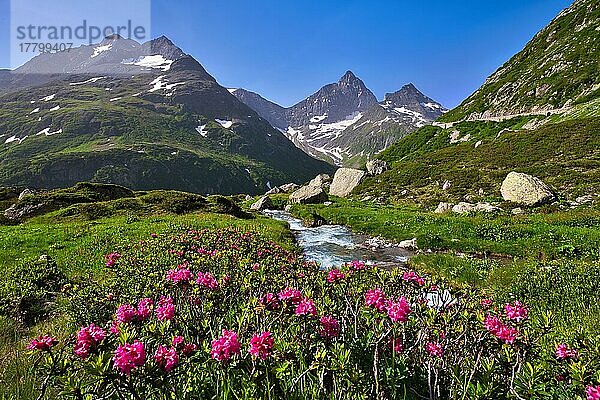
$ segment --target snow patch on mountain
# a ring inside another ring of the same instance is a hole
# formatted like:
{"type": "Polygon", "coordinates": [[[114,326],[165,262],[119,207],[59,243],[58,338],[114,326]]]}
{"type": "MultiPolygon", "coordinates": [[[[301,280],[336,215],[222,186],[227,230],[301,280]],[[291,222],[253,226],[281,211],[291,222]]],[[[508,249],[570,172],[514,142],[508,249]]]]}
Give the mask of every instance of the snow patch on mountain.
{"type": "Polygon", "coordinates": [[[233,123],[233,121],[217,119],[215,119],[216,122],[220,124],[223,128],[228,129],[232,127],[233,123]]]}
{"type": "Polygon", "coordinates": [[[151,55],[149,56],[143,56],[139,58],[135,59],[127,59],[122,61],[122,64],[127,65],[134,65],[149,69],[160,69],[164,72],[170,70],[171,66],[174,61],[167,59],[162,55],[151,55]]]}
{"type": "MultiPolygon", "coordinates": [[[[103,76],[104,77],[99,77],[91,78],[85,81],[79,82],[70,83],[70,86],[77,86],[86,84],[90,83],[94,83],[102,79],[103,79],[107,78],[103,76]]],[[[49,99],[52,100],[53,97],[49,99]]],[[[50,101],[48,100],[43,100],[46,101],[50,101]]]]}
{"type": "Polygon", "coordinates": [[[95,58],[96,57],[102,53],[108,51],[112,48],[112,43],[109,44],[101,46],[98,46],[94,48],[94,52],[91,56],[91,58],[95,58]]]}

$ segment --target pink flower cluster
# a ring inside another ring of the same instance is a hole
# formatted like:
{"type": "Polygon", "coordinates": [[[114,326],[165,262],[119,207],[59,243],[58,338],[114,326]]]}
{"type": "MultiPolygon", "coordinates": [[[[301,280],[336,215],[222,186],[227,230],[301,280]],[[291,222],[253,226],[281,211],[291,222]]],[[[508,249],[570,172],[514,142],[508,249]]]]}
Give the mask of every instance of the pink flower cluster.
{"type": "Polygon", "coordinates": [[[279,303],[278,299],[276,295],[272,293],[267,293],[267,294],[263,296],[260,300],[260,302],[267,310],[272,311],[278,308],[279,307],[279,303]]]}
{"type": "Polygon", "coordinates": [[[335,338],[339,336],[340,330],[340,326],[339,321],[332,316],[322,316],[320,319],[320,323],[321,327],[319,333],[322,337],[327,338],[335,338]]]}
{"type": "Polygon", "coordinates": [[[209,272],[204,273],[202,272],[198,272],[196,282],[198,285],[202,286],[207,289],[213,290],[217,290],[219,288],[219,284],[218,282],[213,275],[209,272]]]}
{"type": "Polygon", "coordinates": [[[192,272],[188,269],[184,267],[175,269],[168,271],[166,277],[167,280],[171,281],[176,284],[185,284],[189,283],[192,279],[192,272]]]}
{"type": "Polygon", "coordinates": [[[338,269],[333,269],[329,270],[327,278],[327,282],[332,283],[346,279],[346,275],[338,269]]]}
{"type": "Polygon", "coordinates": [[[169,297],[161,296],[161,298],[157,304],[156,315],[157,319],[162,321],[169,320],[173,319],[175,311],[174,308],[173,299],[169,297]]]}
{"type": "Polygon", "coordinates": [[[387,308],[387,313],[392,322],[406,322],[411,311],[410,307],[405,297],[403,296],[396,302],[389,302],[387,308]]]}
{"type": "Polygon", "coordinates": [[[172,340],[172,345],[176,350],[180,351],[186,356],[190,356],[196,351],[198,346],[196,344],[190,343],[185,343],[184,337],[180,336],[174,336],[172,340]]]}
{"type": "Polygon", "coordinates": [[[154,304],[153,300],[149,298],[144,298],[139,301],[137,307],[137,318],[142,321],[147,319],[148,318],[152,315],[152,311],[154,304]]]}
{"type": "Polygon", "coordinates": [[[83,327],[78,331],[76,339],[76,343],[74,347],[74,351],[76,355],[85,360],[89,355],[92,349],[96,348],[105,338],[105,333],[103,329],[93,324],[86,327],[83,327]]]}
{"type": "Polygon", "coordinates": [[[251,339],[250,344],[249,353],[254,356],[264,360],[270,356],[274,346],[274,340],[269,331],[254,335],[251,339]]]}
{"type": "Polygon", "coordinates": [[[316,307],[314,301],[310,299],[305,297],[298,304],[295,311],[295,314],[300,316],[305,315],[315,316],[316,314],[316,307]]]}
{"type": "Polygon", "coordinates": [[[484,326],[490,333],[506,343],[513,344],[517,337],[518,332],[515,328],[507,326],[496,316],[486,315],[484,326]]]}
{"type": "Polygon", "coordinates": [[[302,298],[302,294],[301,293],[298,289],[290,288],[286,288],[278,294],[278,297],[280,301],[288,303],[293,305],[297,305],[301,302],[302,298]]]}
{"type": "Polygon", "coordinates": [[[425,280],[421,277],[416,274],[416,272],[412,271],[408,271],[403,274],[403,280],[407,282],[416,282],[419,286],[423,286],[425,282],[425,280]]]}
{"type": "Polygon", "coordinates": [[[360,270],[364,270],[366,269],[366,265],[365,262],[358,260],[354,260],[350,264],[353,269],[358,271],[360,270]]]}
{"type": "Polygon", "coordinates": [[[169,372],[175,367],[176,367],[179,361],[179,357],[177,353],[175,348],[171,348],[161,345],[160,344],[153,358],[155,361],[164,371],[169,372]]]}
{"type": "Polygon", "coordinates": [[[586,392],[587,400],[600,400],[600,386],[587,386],[586,388],[586,392]]]}
{"type": "Polygon", "coordinates": [[[387,308],[387,304],[388,302],[386,297],[382,290],[378,288],[374,288],[376,289],[368,290],[365,294],[365,302],[368,307],[376,308],[379,312],[385,312],[387,308]]]}
{"type": "Polygon", "coordinates": [[[129,375],[133,369],[143,366],[146,360],[145,346],[141,341],[136,341],[132,344],[119,345],[116,350],[113,359],[115,368],[119,369],[123,374],[129,375]]]}
{"type": "Polygon", "coordinates": [[[114,267],[119,259],[121,258],[121,254],[120,254],[116,252],[113,252],[106,255],[105,256],[106,263],[106,267],[114,267]]]}
{"type": "Polygon", "coordinates": [[[442,358],[444,354],[442,345],[440,343],[436,342],[428,342],[425,347],[426,351],[432,356],[442,358]]]}
{"type": "Polygon", "coordinates": [[[212,348],[211,353],[210,352],[212,358],[218,361],[227,361],[235,355],[240,353],[240,343],[238,339],[237,333],[233,331],[223,330],[220,338],[213,340],[211,344],[212,348]]]}
{"type": "Polygon", "coordinates": [[[402,338],[399,337],[395,339],[391,337],[389,339],[389,347],[397,354],[401,353],[404,349],[402,338]]]}
{"type": "Polygon", "coordinates": [[[123,304],[118,307],[116,314],[116,321],[119,323],[129,323],[133,321],[137,316],[137,312],[136,308],[129,304],[123,304]]]}
{"type": "Polygon", "coordinates": [[[565,344],[558,344],[555,352],[556,356],[559,360],[566,359],[574,359],[578,357],[578,353],[577,350],[573,349],[569,349],[569,347],[565,344]]]}
{"type": "Polygon", "coordinates": [[[58,340],[48,335],[44,335],[32,340],[26,349],[33,350],[48,351],[57,344],[58,344],[58,340]]]}
{"type": "Polygon", "coordinates": [[[512,304],[505,304],[505,313],[507,318],[514,321],[519,322],[528,318],[528,310],[520,301],[516,301],[512,304]]]}

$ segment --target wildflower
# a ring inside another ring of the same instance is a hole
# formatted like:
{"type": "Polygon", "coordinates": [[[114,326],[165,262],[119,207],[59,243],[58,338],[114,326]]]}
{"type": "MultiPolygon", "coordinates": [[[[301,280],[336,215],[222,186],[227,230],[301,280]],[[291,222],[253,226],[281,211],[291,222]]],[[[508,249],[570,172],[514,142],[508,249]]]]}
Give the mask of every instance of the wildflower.
{"type": "Polygon", "coordinates": [[[499,318],[495,316],[487,315],[484,322],[484,326],[491,334],[495,336],[499,339],[507,343],[512,344],[516,340],[518,333],[516,329],[508,326],[502,323],[499,318]]]}
{"type": "Polygon", "coordinates": [[[444,353],[443,349],[441,344],[437,342],[428,342],[425,347],[426,351],[432,356],[442,358],[444,353]]]}
{"type": "Polygon", "coordinates": [[[587,400],[600,400],[600,386],[591,386],[591,385],[586,387],[586,392],[587,400]]]}
{"type": "Polygon", "coordinates": [[[215,290],[219,288],[219,286],[218,282],[215,278],[210,272],[202,273],[203,272],[198,272],[196,282],[197,284],[202,286],[208,289],[215,290]]]}
{"type": "Polygon", "coordinates": [[[212,349],[210,354],[212,358],[218,361],[226,361],[235,355],[240,353],[240,343],[238,339],[237,335],[234,331],[222,330],[222,336],[211,343],[212,349]]]}
{"type": "Polygon", "coordinates": [[[315,316],[316,314],[316,308],[314,302],[308,298],[303,298],[298,304],[295,311],[295,314],[300,316],[303,315],[308,315],[315,316]]]}
{"type": "Polygon", "coordinates": [[[109,330],[112,334],[117,335],[119,334],[119,323],[117,320],[113,320],[109,329],[109,330]]]}
{"type": "Polygon", "coordinates": [[[115,266],[117,262],[121,257],[121,254],[117,253],[118,252],[115,252],[105,255],[106,264],[107,265],[105,266],[110,268],[115,266]]]}
{"type": "Polygon", "coordinates": [[[118,308],[116,312],[116,320],[120,323],[127,323],[131,322],[136,318],[137,314],[137,310],[132,305],[128,304],[123,304],[118,307],[118,308]]]}
{"type": "Polygon", "coordinates": [[[339,336],[340,330],[340,326],[339,321],[332,316],[322,316],[320,319],[321,328],[319,331],[320,335],[325,338],[335,338],[339,336]]]}
{"type": "Polygon", "coordinates": [[[137,318],[142,321],[150,317],[152,313],[152,308],[154,304],[151,298],[144,298],[139,301],[137,307],[137,318]]]}
{"type": "Polygon", "coordinates": [[[153,358],[157,364],[167,372],[169,372],[175,367],[176,367],[179,361],[179,358],[175,348],[169,348],[165,346],[159,345],[158,349],[153,358]]]}
{"type": "Polygon", "coordinates": [[[113,359],[115,368],[119,369],[123,374],[129,375],[133,369],[144,365],[146,358],[145,348],[143,343],[139,341],[136,341],[132,344],[119,345],[116,350],[113,359]]]}
{"type": "Polygon", "coordinates": [[[389,347],[397,354],[401,353],[404,349],[403,345],[402,338],[395,338],[390,337],[389,340],[389,347]]]}
{"type": "Polygon", "coordinates": [[[480,301],[480,305],[485,308],[489,308],[493,305],[493,301],[490,299],[483,299],[480,301]]]}
{"type": "Polygon", "coordinates": [[[286,288],[278,294],[278,298],[283,302],[287,302],[292,304],[294,305],[298,305],[302,299],[302,295],[300,291],[296,289],[292,288],[286,288]]]}
{"type": "Polygon", "coordinates": [[[249,353],[254,356],[264,360],[269,356],[270,356],[274,345],[274,340],[269,331],[260,334],[256,334],[251,338],[250,343],[249,353]]]}
{"type": "Polygon", "coordinates": [[[412,281],[416,282],[419,286],[423,286],[425,282],[423,278],[417,275],[416,272],[412,271],[408,271],[403,274],[403,280],[407,282],[411,282],[412,281]]]}
{"type": "Polygon", "coordinates": [[[172,346],[177,349],[180,349],[184,343],[184,339],[183,336],[174,336],[172,340],[172,346]]]}
{"type": "Polygon", "coordinates": [[[355,260],[351,262],[351,267],[355,270],[364,270],[366,269],[366,265],[365,262],[357,260],[355,260]]]}
{"type": "Polygon", "coordinates": [[[574,349],[569,349],[567,345],[565,344],[558,344],[555,352],[556,356],[559,360],[573,358],[571,359],[577,358],[578,354],[576,350],[574,349]]]}
{"type": "Polygon", "coordinates": [[[151,236],[152,238],[156,238],[159,236],[155,233],[152,233],[151,236]]]}
{"type": "Polygon", "coordinates": [[[506,317],[511,320],[518,322],[526,319],[528,315],[528,311],[526,307],[518,301],[516,301],[512,304],[506,304],[505,309],[506,317]]]}
{"type": "Polygon", "coordinates": [[[279,306],[278,298],[272,293],[267,293],[267,294],[263,296],[260,300],[260,302],[267,310],[272,311],[278,308],[279,306]]]}
{"type": "Polygon", "coordinates": [[[103,329],[93,324],[86,327],[82,327],[77,334],[76,343],[74,349],[75,354],[84,359],[88,357],[91,350],[98,345],[103,341],[105,337],[105,333],[103,329]]]}
{"type": "Polygon", "coordinates": [[[393,322],[405,322],[408,320],[408,316],[411,312],[410,307],[405,297],[403,295],[397,303],[390,302],[387,308],[387,313],[390,318],[393,322]]]}
{"type": "Polygon", "coordinates": [[[183,346],[182,352],[184,355],[189,357],[190,356],[197,350],[197,344],[187,343],[183,346]]]}
{"type": "Polygon", "coordinates": [[[179,268],[177,269],[169,270],[166,275],[166,279],[176,284],[184,284],[189,283],[192,279],[192,274],[190,270],[186,268],[179,268]]]}
{"type": "Polygon", "coordinates": [[[32,340],[26,349],[33,350],[48,351],[57,344],[58,344],[58,340],[48,335],[44,335],[32,340]]]}
{"type": "Polygon", "coordinates": [[[156,313],[157,319],[162,321],[167,320],[171,320],[174,316],[174,310],[173,299],[169,297],[161,296],[160,300],[157,304],[156,313]]]}
{"type": "Polygon", "coordinates": [[[367,306],[377,309],[380,312],[385,312],[387,308],[387,300],[385,295],[381,289],[375,288],[376,289],[368,290],[365,294],[365,302],[367,306]]]}
{"type": "Polygon", "coordinates": [[[332,283],[333,283],[337,281],[345,279],[345,274],[343,273],[338,269],[333,269],[329,270],[327,278],[327,282],[332,283]]]}

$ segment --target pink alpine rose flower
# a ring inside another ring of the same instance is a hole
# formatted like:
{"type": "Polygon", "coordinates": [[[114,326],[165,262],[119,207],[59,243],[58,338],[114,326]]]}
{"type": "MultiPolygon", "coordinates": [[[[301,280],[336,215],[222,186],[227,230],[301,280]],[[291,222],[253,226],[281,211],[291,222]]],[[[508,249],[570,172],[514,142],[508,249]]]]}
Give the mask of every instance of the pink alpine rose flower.
{"type": "Polygon", "coordinates": [[[272,311],[278,308],[279,307],[279,303],[278,299],[276,295],[272,293],[268,293],[261,297],[260,302],[267,310],[272,311]]]}
{"type": "Polygon", "coordinates": [[[34,339],[33,338],[27,348],[29,350],[49,351],[53,347],[59,343],[57,339],[48,335],[44,335],[34,339]]]}
{"type": "Polygon", "coordinates": [[[250,344],[249,353],[254,356],[263,360],[267,358],[271,355],[274,345],[274,340],[269,331],[254,335],[251,339],[250,344]]]}
{"type": "Polygon", "coordinates": [[[192,279],[192,273],[189,269],[185,268],[179,268],[168,271],[166,275],[166,279],[176,284],[185,284],[189,283],[192,279]]]}
{"type": "Polygon", "coordinates": [[[302,299],[302,295],[300,291],[298,289],[290,288],[286,288],[278,294],[278,297],[280,301],[292,304],[293,305],[298,305],[302,299]]]}
{"type": "Polygon", "coordinates": [[[132,344],[119,345],[116,350],[113,359],[115,368],[119,369],[124,375],[129,375],[133,369],[143,366],[146,360],[145,346],[141,341],[136,341],[132,344]]]}
{"type": "Polygon", "coordinates": [[[389,339],[389,347],[397,354],[401,354],[404,349],[402,338],[399,337],[394,340],[391,336],[389,339]]]}
{"type": "Polygon", "coordinates": [[[320,319],[320,323],[321,327],[319,333],[322,337],[327,338],[335,338],[339,336],[340,330],[340,325],[338,320],[332,316],[322,316],[320,319]]]}
{"type": "Polygon", "coordinates": [[[600,400],[600,386],[591,386],[591,385],[586,387],[586,392],[587,400],[600,400]]]}
{"type": "Polygon", "coordinates": [[[432,356],[442,358],[444,354],[442,345],[440,343],[436,342],[428,342],[425,347],[426,351],[432,356]]]}
{"type": "Polygon", "coordinates": [[[387,313],[390,318],[393,322],[406,322],[411,311],[410,307],[405,297],[403,295],[398,302],[389,302],[387,309],[387,313]]]}
{"type": "Polygon", "coordinates": [[[162,321],[169,320],[173,319],[175,311],[174,308],[173,299],[169,297],[161,296],[161,298],[157,304],[156,315],[157,319],[162,321]]]}
{"type": "Polygon", "coordinates": [[[76,355],[85,360],[89,355],[92,349],[96,347],[103,341],[105,337],[105,333],[103,329],[93,324],[86,327],[83,327],[78,331],[76,339],[76,343],[74,347],[74,351],[76,355]]]}
{"type": "Polygon", "coordinates": [[[112,253],[105,255],[106,264],[107,265],[105,266],[110,268],[115,266],[117,262],[121,257],[121,254],[120,254],[116,252],[112,252],[112,253]]]}
{"type": "Polygon", "coordinates": [[[578,352],[574,349],[569,349],[567,345],[565,344],[558,344],[555,352],[556,356],[559,360],[568,359],[574,359],[578,357],[578,352]]]}
{"type": "Polygon", "coordinates": [[[412,271],[408,271],[403,274],[403,280],[407,282],[411,282],[412,281],[416,282],[419,286],[423,286],[425,282],[423,278],[417,275],[416,272],[412,271]]]}
{"type": "Polygon", "coordinates": [[[351,262],[351,266],[354,270],[358,271],[367,269],[366,268],[366,266],[365,262],[359,260],[355,260],[351,262]]]}
{"type": "Polygon", "coordinates": [[[132,305],[128,304],[123,304],[118,307],[116,314],[116,320],[120,323],[130,323],[136,318],[137,314],[137,310],[132,305]]]}
{"type": "Polygon", "coordinates": [[[312,299],[307,298],[303,298],[298,304],[295,311],[295,314],[301,316],[306,315],[315,316],[316,314],[316,307],[312,299]]]}
{"type": "Polygon", "coordinates": [[[235,355],[240,353],[240,343],[238,339],[237,333],[233,331],[223,330],[221,337],[217,339],[212,341],[211,345],[212,349],[210,354],[212,358],[218,361],[227,361],[235,355]]]}
{"type": "Polygon", "coordinates": [[[179,356],[174,348],[169,348],[160,344],[153,358],[155,361],[164,371],[169,372],[175,367],[176,367],[179,361],[179,356]]]}
{"type": "Polygon", "coordinates": [[[381,289],[375,288],[376,289],[368,290],[365,294],[365,302],[368,307],[376,308],[379,312],[385,312],[387,309],[387,300],[385,295],[381,289]]]}
{"type": "Polygon", "coordinates": [[[329,270],[327,278],[327,282],[332,283],[345,279],[346,275],[339,270],[340,269],[333,269],[329,270]]]}
{"type": "Polygon", "coordinates": [[[507,318],[514,321],[519,322],[528,318],[528,310],[520,301],[516,301],[512,304],[505,304],[505,313],[507,318]]]}
{"type": "Polygon", "coordinates": [[[198,285],[202,286],[207,289],[213,290],[217,290],[219,288],[219,284],[215,277],[209,272],[204,273],[202,272],[198,272],[196,282],[198,285]]]}

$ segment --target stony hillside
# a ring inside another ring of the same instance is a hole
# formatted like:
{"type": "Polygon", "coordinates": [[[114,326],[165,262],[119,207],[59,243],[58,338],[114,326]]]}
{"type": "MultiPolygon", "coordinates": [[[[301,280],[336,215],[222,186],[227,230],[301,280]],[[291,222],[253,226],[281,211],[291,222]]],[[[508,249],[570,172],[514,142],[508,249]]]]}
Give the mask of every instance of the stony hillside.
{"type": "Polygon", "coordinates": [[[443,121],[455,121],[467,118],[483,118],[509,114],[541,113],[574,106],[600,97],[600,3],[596,0],[577,0],[567,9],[562,12],[547,26],[543,29],[518,53],[486,80],[485,84],[458,107],[444,116],[443,121]]]}
{"type": "Polygon", "coordinates": [[[205,193],[261,193],[270,186],[294,181],[303,182],[322,172],[331,171],[331,166],[308,156],[293,145],[287,138],[216,82],[195,59],[184,53],[165,37],[141,45],[115,36],[95,46],[83,46],[68,54],[43,54],[11,73],[0,96],[0,185],[47,187],[67,187],[81,180],[120,184],[137,189],[174,189],[205,193]],[[30,77],[42,77],[36,82],[26,83],[30,77]],[[57,68],[62,68],[64,73],[54,75],[57,68]]]}
{"type": "Polygon", "coordinates": [[[358,77],[348,70],[336,83],[328,84],[306,99],[289,108],[284,108],[267,100],[255,93],[242,89],[231,90],[235,96],[280,130],[300,148],[310,155],[339,165],[352,166],[359,166],[410,132],[431,122],[447,111],[443,106],[421,93],[411,84],[405,86],[397,92],[387,94],[383,102],[378,102],[375,96],[358,77]]]}

